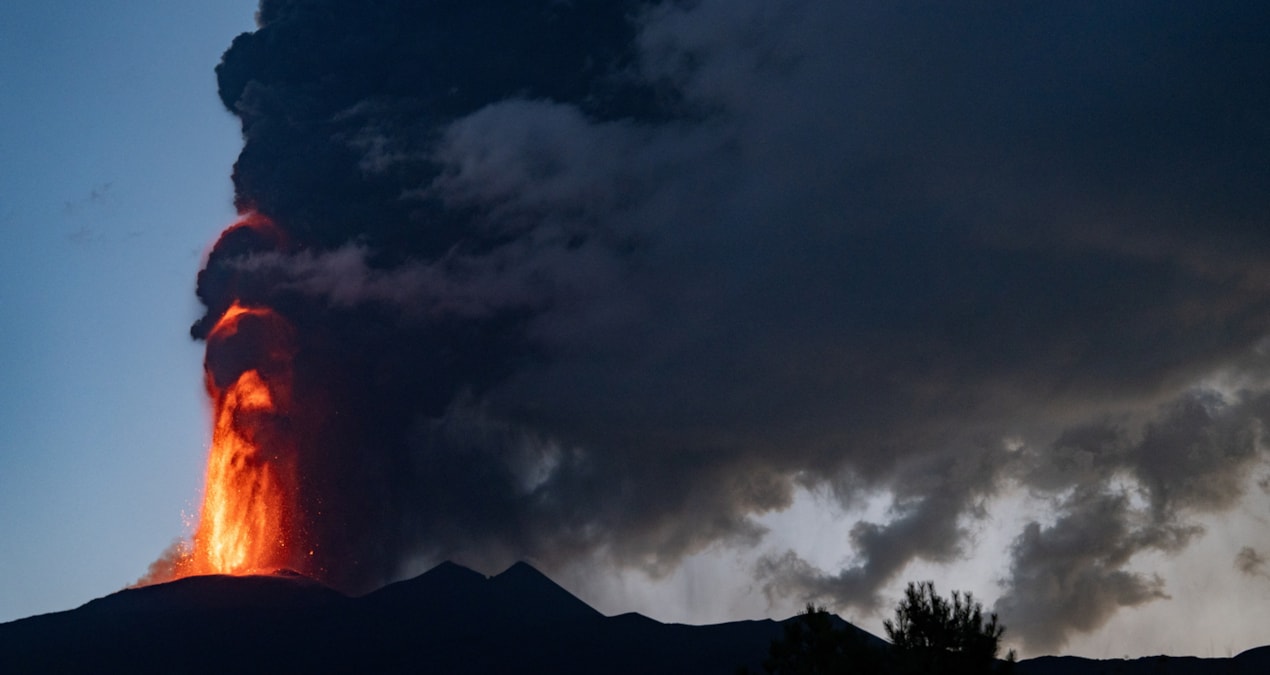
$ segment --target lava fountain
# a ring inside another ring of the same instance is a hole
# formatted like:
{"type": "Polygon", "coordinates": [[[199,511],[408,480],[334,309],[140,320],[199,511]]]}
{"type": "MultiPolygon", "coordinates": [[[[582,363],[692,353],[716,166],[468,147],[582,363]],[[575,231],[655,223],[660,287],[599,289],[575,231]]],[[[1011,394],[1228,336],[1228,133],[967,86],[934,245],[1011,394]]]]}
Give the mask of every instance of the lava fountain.
{"type": "MultiPolygon", "coordinates": [[[[295,333],[286,319],[258,299],[245,300],[232,264],[209,266],[200,277],[200,292],[206,284],[233,298],[219,313],[209,305],[209,317],[193,329],[195,336],[206,340],[204,378],[213,413],[212,439],[206,467],[204,493],[192,539],[181,542],[154,565],[140,584],[155,583],[192,575],[213,574],[243,575],[289,568],[304,572],[312,548],[300,541],[298,448],[293,397],[295,333]]],[[[267,218],[250,213],[226,230],[213,248],[211,258],[240,260],[254,253],[280,250],[284,245],[281,233],[267,218]]]]}
{"type": "Polygon", "coordinates": [[[216,324],[208,340],[209,363],[216,351],[233,350],[238,339],[259,345],[261,336],[270,338],[265,361],[241,372],[227,385],[220,383],[213,367],[206,368],[207,391],[214,405],[213,437],[207,464],[203,502],[189,557],[180,567],[182,574],[243,574],[293,565],[293,529],[297,484],[294,445],[286,431],[290,398],[289,354],[282,343],[288,331],[284,321],[267,308],[246,308],[235,302],[216,324]]]}

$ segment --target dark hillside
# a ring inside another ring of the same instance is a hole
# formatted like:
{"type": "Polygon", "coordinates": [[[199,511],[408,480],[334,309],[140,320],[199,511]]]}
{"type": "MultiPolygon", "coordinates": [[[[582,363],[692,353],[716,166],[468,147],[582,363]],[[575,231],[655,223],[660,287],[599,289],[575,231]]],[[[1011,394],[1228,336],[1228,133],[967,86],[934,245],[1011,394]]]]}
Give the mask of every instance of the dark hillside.
{"type": "MultiPolygon", "coordinates": [[[[783,635],[783,621],[742,621],[703,626],[662,623],[634,613],[605,617],[529,565],[522,562],[491,578],[449,562],[424,574],[354,599],[292,572],[246,577],[205,576],[123,591],[90,602],[77,609],[0,624],[0,673],[56,672],[61,673],[261,673],[306,672],[345,673],[541,673],[570,674],[678,673],[731,675],[742,664],[757,673],[773,639],[783,635]]],[[[1198,675],[1202,674],[1263,675],[1270,672],[1270,647],[1261,647],[1227,660],[1169,657],[1101,661],[1071,657],[1043,657],[1017,663],[1016,675],[1198,675]]],[[[886,643],[865,632],[866,640],[884,649],[886,643]]]]}

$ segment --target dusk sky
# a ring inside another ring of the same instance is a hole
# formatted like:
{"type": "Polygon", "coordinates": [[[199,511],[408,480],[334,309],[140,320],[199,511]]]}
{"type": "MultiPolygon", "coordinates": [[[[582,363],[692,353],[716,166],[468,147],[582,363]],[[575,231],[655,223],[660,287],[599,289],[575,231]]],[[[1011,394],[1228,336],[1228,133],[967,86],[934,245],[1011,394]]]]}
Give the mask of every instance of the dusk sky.
{"type": "Polygon", "coordinates": [[[0,203],[0,308],[0,360],[6,385],[0,396],[0,583],[0,620],[70,608],[134,581],[170,542],[185,532],[181,511],[196,512],[209,424],[201,383],[201,346],[188,339],[188,325],[198,314],[192,285],[202,257],[219,231],[234,218],[229,170],[241,144],[236,122],[217,100],[213,67],[234,36],[253,27],[254,2],[18,2],[0,4],[0,203]]]}
{"type": "MultiPolygon", "coordinates": [[[[1226,656],[1270,641],[1270,233],[1270,11],[1258,3],[903,4],[783,0],[461,2],[278,0],[232,2],[16,2],[0,5],[0,373],[0,621],[73,607],[132,583],[194,523],[210,433],[202,367],[206,330],[234,299],[272,308],[294,328],[295,411],[269,430],[297,454],[312,573],[346,591],[361,591],[451,559],[490,574],[524,558],[602,611],[697,623],[792,614],[811,600],[876,633],[908,580],[933,579],[940,591],[969,590],[1001,617],[1021,654],[1226,656]],[[283,234],[273,240],[242,231],[211,248],[239,204],[269,218],[283,234]]],[[[215,377],[237,375],[259,352],[247,338],[210,356],[215,377]]]]}

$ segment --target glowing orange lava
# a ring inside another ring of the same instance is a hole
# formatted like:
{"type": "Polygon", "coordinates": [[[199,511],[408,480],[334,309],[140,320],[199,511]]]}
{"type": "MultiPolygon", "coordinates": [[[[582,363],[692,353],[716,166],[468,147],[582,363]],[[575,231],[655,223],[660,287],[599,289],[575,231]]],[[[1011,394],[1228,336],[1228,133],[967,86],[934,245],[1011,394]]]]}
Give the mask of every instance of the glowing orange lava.
{"type": "Polygon", "coordinates": [[[268,386],[255,370],[248,370],[219,397],[212,445],[207,467],[204,499],[189,565],[190,574],[220,573],[239,574],[285,566],[288,560],[288,538],[284,522],[287,518],[289,488],[295,482],[290,468],[268,460],[263,450],[241,427],[241,418],[274,412],[273,399],[268,386]]]}
{"type": "MultiPolygon", "coordinates": [[[[294,454],[285,447],[289,442],[285,429],[286,408],[290,394],[289,353],[277,338],[255,345],[259,367],[244,370],[231,385],[219,388],[210,368],[205,379],[214,407],[213,435],[206,472],[204,496],[192,544],[175,564],[174,577],[204,574],[246,574],[271,571],[292,564],[292,527],[296,488],[294,454]]],[[[216,345],[235,338],[245,317],[252,317],[265,324],[286,325],[270,309],[240,306],[236,301],[218,321],[209,337],[209,353],[216,345]]]]}

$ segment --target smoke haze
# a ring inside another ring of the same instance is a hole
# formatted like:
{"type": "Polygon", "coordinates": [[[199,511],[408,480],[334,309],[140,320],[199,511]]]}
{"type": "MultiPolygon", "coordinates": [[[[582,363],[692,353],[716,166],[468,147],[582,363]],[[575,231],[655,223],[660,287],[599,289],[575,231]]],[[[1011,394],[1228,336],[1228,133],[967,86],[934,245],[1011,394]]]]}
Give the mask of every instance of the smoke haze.
{"type": "MultiPolygon", "coordinates": [[[[1204,533],[1197,518],[1236,509],[1267,460],[1261,429],[1270,415],[1270,277],[1263,262],[1270,251],[1270,89],[1264,79],[1270,11],[1255,3],[1084,3],[1005,7],[755,0],[657,2],[263,0],[255,32],[238,36],[217,69],[222,102],[242,121],[244,146],[233,172],[239,208],[277,227],[231,229],[214,248],[197,286],[208,315],[191,330],[200,340],[234,299],[271,306],[295,329],[294,404],[302,499],[321,574],[344,590],[367,590],[445,557],[493,569],[524,557],[549,570],[585,559],[664,576],[688,557],[718,547],[764,551],[753,575],[772,592],[868,610],[913,561],[947,563],[969,555],[971,525],[992,521],[1001,497],[1023,492],[1053,507],[1012,534],[996,610],[1029,651],[1054,650],[1124,609],[1169,598],[1164,580],[1131,565],[1142,554],[1176,555],[1204,533]],[[761,517],[790,507],[800,489],[832,495],[844,509],[881,497],[887,518],[842,524],[853,559],[824,570],[795,550],[769,550],[761,517]]],[[[1264,558],[1252,546],[1232,554],[1245,575],[1264,574],[1264,558]]],[[[209,356],[209,368],[244,369],[209,356]]]]}

